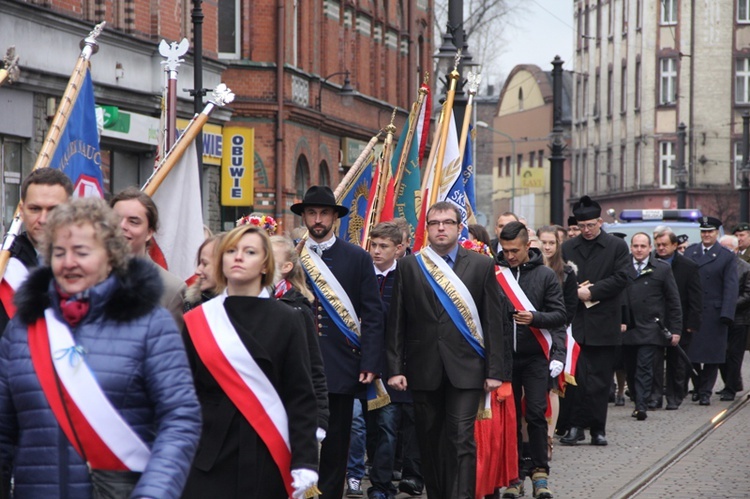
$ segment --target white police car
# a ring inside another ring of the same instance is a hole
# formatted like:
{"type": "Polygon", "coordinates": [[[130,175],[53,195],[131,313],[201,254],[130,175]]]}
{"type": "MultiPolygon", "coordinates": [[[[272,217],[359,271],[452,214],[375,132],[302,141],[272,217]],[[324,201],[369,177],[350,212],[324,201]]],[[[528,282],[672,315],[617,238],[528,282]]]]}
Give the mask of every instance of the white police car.
{"type": "MultiPolygon", "coordinates": [[[[643,232],[652,237],[655,229],[660,226],[667,226],[677,235],[688,235],[688,244],[700,242],[700,221],[703,215],[699,209],[671,209],[667,210],[655,209],[625,209],[619,214],[620,222],[603,223],[603,229],[610,234],[616,233],[625,234],[624,240],[629,244],[634,233],[643,232]]],[[[720,235],[724,235],[723,226],[720,230],[720,235]]]]}

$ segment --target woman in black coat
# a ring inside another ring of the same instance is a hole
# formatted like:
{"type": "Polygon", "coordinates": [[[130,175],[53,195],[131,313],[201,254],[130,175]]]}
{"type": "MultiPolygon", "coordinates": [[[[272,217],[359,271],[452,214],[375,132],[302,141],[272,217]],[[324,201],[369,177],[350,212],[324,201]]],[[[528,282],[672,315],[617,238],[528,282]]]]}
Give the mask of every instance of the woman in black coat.
{"type": "Polygon", "coordinates": [[[219,288],[227,287],[213,299],[186,314],[185,341],[195,380],[196,390],[203,409],[203,430],[199,447],[183,497],[190,498],[220,497],[299,498],[316,490],[318,455],[315,435],[317,424],[316,401],[311,379],[310,362],[302,312],[271,298],[266,288],[272,283],[274,271],[273,253],[268,235],[260,227],[239,226],[222,238],[216,253],[215,277],[219,288]],[[226,348],[211,350],[210,345],[223,345],[221,338],[236,334],[247,352],[235,352],[226,348]],[[256,381],[231,384],[232,375],[254,371],[256,381]],[[231,361],[248,353],[252,357],[240,365],[231,361]],[[247,406],[249,400],[258,400],[260,408],[247,406]],[[268,404],[263,400],[279,400],[283,406],[268,404]],[[217,317],[224,319],[223,328],[218,328],[217,317]],[[255,397],[245,394],[248,385],[255,397]]]}

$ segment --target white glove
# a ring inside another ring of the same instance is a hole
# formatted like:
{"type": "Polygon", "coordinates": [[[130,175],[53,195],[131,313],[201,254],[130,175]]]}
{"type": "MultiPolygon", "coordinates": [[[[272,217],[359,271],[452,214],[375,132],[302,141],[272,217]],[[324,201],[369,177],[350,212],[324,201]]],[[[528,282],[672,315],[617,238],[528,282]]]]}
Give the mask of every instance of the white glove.
{"type": "Polygon", "coordinates": [[[550,375],[553,378],[558,376],[563,371],[564,365],[561,361],[556,360],[552,360],[549,365],[550,375]]]}
{"type": "Polygon", "coordinates": [[[316,438],[318,443],[321,443],[325,438],[327,434],[326,430],[323,429],[319,427],[316,431],[316,438]]]}
{"type": "Polygon", "coordinates": [[[292,486],[294,489],[292,496],[295,499],[303,499],[306,491],[317,483],[318,479],[318,473],[312,470],[306,469],[296,469],[290,471],[293,479],[292,486]]]}

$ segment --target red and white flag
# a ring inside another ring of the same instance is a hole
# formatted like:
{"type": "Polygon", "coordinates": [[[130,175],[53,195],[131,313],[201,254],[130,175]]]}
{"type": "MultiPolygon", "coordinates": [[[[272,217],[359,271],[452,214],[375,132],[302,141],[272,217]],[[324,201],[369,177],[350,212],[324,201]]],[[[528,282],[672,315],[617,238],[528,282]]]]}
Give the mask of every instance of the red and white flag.
{"type": "Polygon", "coordinates": [[[203,214],[201,201],[197,155],[195,143],[193,142],[167,176],[152,197],[158,208],[160,226],[149,251],[153,260],[184,281],[194,275],[196,253],[204,239],[203,224],[203,214]]]}
{"type": "Polygon", "coordinates": [[[16,309],[13,300],[14,294],[25,280],[28,275],[28,270],[18,258],[11,257],[8,262],[4,275],[0,283],[0,300],[8,316],[11,320],[15,314],[16,309]]]}

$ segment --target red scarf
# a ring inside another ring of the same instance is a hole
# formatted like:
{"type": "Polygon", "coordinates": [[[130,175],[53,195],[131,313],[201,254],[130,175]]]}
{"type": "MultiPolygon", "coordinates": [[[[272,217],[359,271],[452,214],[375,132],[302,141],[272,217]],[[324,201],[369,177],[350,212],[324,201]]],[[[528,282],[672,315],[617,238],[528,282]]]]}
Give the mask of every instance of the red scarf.
{"type": "Polygon", "coordinates": [[[87,293],[79,293],[75,295],[71,295],[62,291],[55,283],[55,287],[60,301],[60,307],[63,318],[71,327],[74,327],[85,317],[89,310],[89,299],[87,293]]]}
{"type": "Polygon", "coordinates": [[[286,279],[283,279],[275,285],[275,289],[274,294],[275,298],[278,299],[282,297],[289,291],[293,288],[291,282],[286,279]]]}

